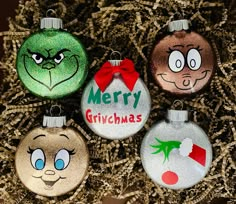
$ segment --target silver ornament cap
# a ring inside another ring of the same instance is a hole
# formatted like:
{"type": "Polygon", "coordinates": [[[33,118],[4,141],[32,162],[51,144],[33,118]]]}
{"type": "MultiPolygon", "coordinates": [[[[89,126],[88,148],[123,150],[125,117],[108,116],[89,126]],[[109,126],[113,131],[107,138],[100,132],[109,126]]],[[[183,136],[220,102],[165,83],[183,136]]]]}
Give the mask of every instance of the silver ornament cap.
{"type": "Polygon", "coordinates": [[[169,121],[178,122],[183,122],[188,121],[188,111],[186,110],[168,110],[167,119],[168,117],[169,121]]]}
{"type": "Polygon", "coordinates": [[[66,125],[66,116],[44,116],[43,119],[43,126],[46,127],[64,127],[62,126],[66,125]]]}
{"type": "Polygon", "coordinates": [[[58,29],[63,29],[63,23],[61,19],[60,18],[46,17],[44,18],[42,18],[40,22],[40,28],[43,29],[51,29],[49,28],[58,29]]]}
{"type": "Polygon", "coordinates": [[[108,60],[112,65],[113,66],[119,66],[122,60],[108,60]]]}
{"type": "Polygon", "coordinates": [[[168,31],[171,32],[185,30],[189,30],[190,26],[190,24],[191,24],[189,20],[185,19],[180,20],[172,21],[168,24],[168,31]]]}

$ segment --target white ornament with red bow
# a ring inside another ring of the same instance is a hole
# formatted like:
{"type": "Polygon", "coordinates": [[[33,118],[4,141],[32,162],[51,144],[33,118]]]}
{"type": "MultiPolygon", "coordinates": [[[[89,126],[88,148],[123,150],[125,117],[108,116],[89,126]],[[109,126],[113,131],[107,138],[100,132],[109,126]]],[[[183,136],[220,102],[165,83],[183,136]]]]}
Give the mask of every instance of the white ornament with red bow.
{"type": "Polygon", "coordinates": [[[104,63],[100,69],[95,75],[93,79],[89,82],[84,90],[81,101],[81,108],[84,119],[89,128],[95,133],[100,136],[109,139],[123,139],[133,135],[139,131],[143,127],[147,120],[151,109],[151,100],[149,92],[145,84],[139,77],[139,73],[135,71],[134,63],[128,59],[122,60],[110,60],[104,63]]]}

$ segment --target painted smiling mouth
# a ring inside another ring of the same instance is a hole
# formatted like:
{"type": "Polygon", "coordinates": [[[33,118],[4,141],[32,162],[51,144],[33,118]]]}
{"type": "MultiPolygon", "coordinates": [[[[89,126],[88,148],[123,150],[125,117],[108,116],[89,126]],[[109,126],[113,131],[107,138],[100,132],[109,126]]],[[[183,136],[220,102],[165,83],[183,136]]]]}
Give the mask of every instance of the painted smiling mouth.
{"type": "MultiPolygon", "coordinates": [[[[210,70],[206,70],[201,73],[204,74],[201,78],[196,79],[194,83],[190,85],[192,86],[190,87],[183,88],[178,86],[174,81],[170,81],[164,78],[164,75],[168,75],[166,74],[162,74],[164,73],[158,74],[157,75],[157,76],[161,76],[162,80],[166,82],[174,84],[177,89],[182,90],[189,90],[193,88],[197,83],[199,81],[205,78],[206,78],[208,72],[210,72],[210,70]]],[[[184,80],[183,85],[185,86],[189,86],[190,84],[190,80],[184,80]]]]}
{"type": "Polygon", "coordinates": [[[59,177],[57,180],[53,181],[47,181],[42,179],[42,180],[48,188],[52,188],[55,183],[59,180],[61,179],[59,177]]]}
{"type": "Polygon", "coordinates": [[[53,187],[55,183],[57,183],[60,179],[64,179],[67,177],[60,177],[54,181],[43,180],[41,175],[40,177],[33,176],[32,177],[41,179],[44,183],[45,185],[45,190],[53,190],[53,187]]]}

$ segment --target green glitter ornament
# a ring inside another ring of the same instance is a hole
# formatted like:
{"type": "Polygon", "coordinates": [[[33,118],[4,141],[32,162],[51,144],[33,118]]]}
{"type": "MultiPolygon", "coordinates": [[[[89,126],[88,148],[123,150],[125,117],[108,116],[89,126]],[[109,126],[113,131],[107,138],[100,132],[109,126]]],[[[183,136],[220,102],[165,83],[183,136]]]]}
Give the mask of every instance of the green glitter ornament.
{"type": "Polygon", "coordinates": [[[46,18],[41,19],[41,30],[31,35],[27,38],[19,49],[16,62],[16,66],[19,78],[27,89],[34,94],[40,97],[52,99],[57,99],[69,95],[78,90],[86,79],[88,62],[86,53],[80,41],[74,36],[68,32],[62,30],[62,20],[58,18],[50,18],[46,17],[46,18]]]}

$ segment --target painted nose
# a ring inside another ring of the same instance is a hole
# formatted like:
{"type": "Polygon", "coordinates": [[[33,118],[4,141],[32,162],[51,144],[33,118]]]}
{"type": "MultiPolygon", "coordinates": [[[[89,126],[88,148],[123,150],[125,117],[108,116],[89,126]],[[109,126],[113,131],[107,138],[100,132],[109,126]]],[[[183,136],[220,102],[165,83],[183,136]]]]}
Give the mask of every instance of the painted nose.
{"type": "Polygon", "coordinates": [[[181,77],[186,78],[191,78],[191,75],[188,73],[186,73],[181,75],[183,76],[181,77]]]}
{"type": "Polygon", "coordinates": [[[47,175],[55,175],[55,171],[51,170],[46,170],[45,173],[47,175]]]}
{"type": "Polygon", "coordinates": [[[42,67],[44,69],[50,70],[55,68],[55,64],[50,62],[45,63],[42,67]]]}

